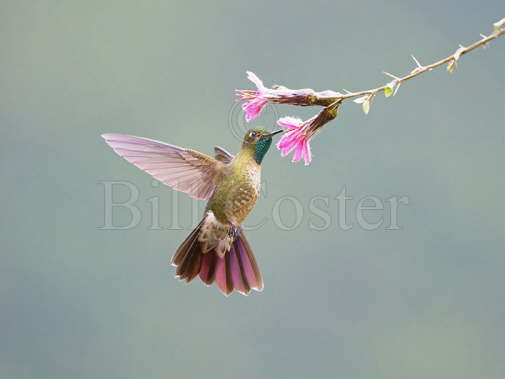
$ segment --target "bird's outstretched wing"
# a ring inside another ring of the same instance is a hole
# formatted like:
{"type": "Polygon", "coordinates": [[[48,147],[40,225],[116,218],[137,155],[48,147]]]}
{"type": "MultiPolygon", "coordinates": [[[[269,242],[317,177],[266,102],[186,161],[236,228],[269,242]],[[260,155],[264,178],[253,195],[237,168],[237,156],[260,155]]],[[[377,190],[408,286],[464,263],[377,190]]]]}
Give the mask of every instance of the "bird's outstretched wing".
{"type": "Polygon", "coordinates": [[[215,154],[215,158],[219,161],[223,162],[224,163],[230,163],[234,156],[227,151],[225,149],[218,146],[215,146],[214,148],[215,154]]]}
{"type": "Polygon", "coordinates": [[[222,163],[202,153],[146,138],[120,134],[103,134],[102,136],[110,147],[119,155],[131,163],[150,174],[159,181],[194,198],[206,200],[212,196],[221,171],[222,163]]]}

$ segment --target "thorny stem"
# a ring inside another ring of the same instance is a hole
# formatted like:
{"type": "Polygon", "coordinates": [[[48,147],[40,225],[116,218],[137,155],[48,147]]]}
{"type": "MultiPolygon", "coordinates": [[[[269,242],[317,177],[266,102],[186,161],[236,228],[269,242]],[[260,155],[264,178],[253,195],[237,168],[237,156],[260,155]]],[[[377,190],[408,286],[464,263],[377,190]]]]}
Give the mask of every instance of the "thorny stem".
{"type": "Polygon", "coordinates": [[[486,47],[489,42],[505,34],[505,17],[499,21],[493,24],[494,28],[494,32],[487,36],[481,34],[481,39],[466,47],[461,45],[454,53],[447,57],[426,66],[421,65],[416,58],[411,56],[417,66],[410,73],[402,77],[398,77],[386,72],[385,74],[393,78],[393,81],[383,86],[371,89],[355,92],[344,90],[347,93],[332,97],[318,98],[312,103],[315,105],[321,105],[329,107],[336,102],[341,102],[346,99],[368,95],[369,100],[378,93],[383,92],[388,88],[395,92],[399,85],[424,73],[442,65],[448,64],[447,71],[452,71],[460,57],[481,46],[486,47]],[[395,89],[390,88],[393,83],[395,89]]]}
{"type": "MultiPolygon", "coordinates": [[[[323,107],[319,114],[305,121],[298,125],[299,129],[287,128],[284,133],[290,133],[284,141],[285,145],[281,146],[284,136],[278,146],[284,156],[295,148],[297,149],[292,161],[299,161],[303,154],[306,165],[310,163],[311,157],[310,153],[309,140],[322,129],[325,124],[333,120],[337,115],[338,110],[345,99],[355,98],[354,102],[362,105],[363,112],[368,115],[370,108],[370,103],[376,94],[383,92],[388,97],[396,94],[401,84],[447,63],[447,71],[452,72],[457,66],[458,60],[464,55],[482,46],[486,48],[489,42],[505,34],[505,17],[497,22],[493,24],[493,32],[487,36],[480,34],[481,39],[466,47],[460,45],[454,53],[429,65],[423,66],[415,56],[411,56],[416,66],[410,73],[401,77],[385,72],[383,73],[393,79],[384,86],[356,92],[352,92],[344,89],[345,94],[329,90],[318,92],[310,89],[294,90],[281,86],[273,86],[274,90],[284,90],[282,93],[273,92],[264,97],[258,96],[261,82],[253,73],[248,73],[249,79],[257,85],[259,91],[237,91],[241,100],[250,100],[247,94],[252,94],[251,101],[255,101],[257,95],[261,101],[261,107],[253,112],[255,118],[266,103],[289,104],[301,106],[319,106],[323,107]],[[294,139],[294,130],[299,134],[300,132],[304,134],[303,138],[298,141],[294,139]],[[289,142],[285,142],[290,138],[289,142]]],[[[287,126],[280,119],[277,123],[282,126],[287,126]]]]}

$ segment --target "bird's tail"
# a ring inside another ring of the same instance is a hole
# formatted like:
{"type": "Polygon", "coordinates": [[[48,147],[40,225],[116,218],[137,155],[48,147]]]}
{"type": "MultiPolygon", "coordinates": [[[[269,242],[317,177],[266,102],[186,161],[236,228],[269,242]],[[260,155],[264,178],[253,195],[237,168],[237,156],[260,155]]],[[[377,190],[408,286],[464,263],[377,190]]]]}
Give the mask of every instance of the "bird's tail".
{"type": "Polygon", "coordinates": [[[246,295],[253,289],[257,291],[262,291],[263,287],[263,280],[255,258],[248,242],[243,232],[240,228],[236,231],[230,250],[221,256],[217,253],[215,249],[208,250],[207,246],[202,243],[199,238],[202,227],[205,221],[205,217],[184,241],[180,246],[172,258],[171,264],[177,267],[176,272],[176,278],[189,282],[199,275],[201,280],[206,284],[210,285],[215,282],[222,293],[228,296],[235,290],[246,295]]]}

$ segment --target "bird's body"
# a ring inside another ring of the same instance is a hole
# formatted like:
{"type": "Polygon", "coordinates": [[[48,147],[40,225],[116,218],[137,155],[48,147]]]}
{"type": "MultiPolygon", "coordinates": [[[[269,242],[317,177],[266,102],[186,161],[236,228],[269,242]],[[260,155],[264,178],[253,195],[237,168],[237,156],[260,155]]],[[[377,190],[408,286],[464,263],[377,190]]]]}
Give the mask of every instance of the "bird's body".
{"type": "Polygon", "coordinates": [[[177,267],[177,277],[188,282],[198,275],[208,285],[215,281],[222,292],[228,295],[235,289],[244,294],[249,293],[251,289],[262,290],[263,286],[262,278],[251,249],[241,229],[241,225],[250,212],[259,197],[261,182],[261,163],[272,142],[272,136],[277,133],[269,133],[259,127],[249,131],[244,138],[242,149],[235,157],[219,147],[215,147],[216,159],[199,152],[140,137],[112,134],[103,135],[104,139],[118,154],[164,183],[193,197],[208,200],[202,220],[181,245],[172,258],[172,264],[177,267]]]}
{"type": "Polygon", "coordinates": [[[244,220],[252,209],[259,196],[261,181],[261,166],[250,157],[248,153],[240,152],[230,163],[223,166],[222,171],[223,173],[222,178],[208,204],[207,209],[212,210],[218,221],[240,225],[244,220]]]}

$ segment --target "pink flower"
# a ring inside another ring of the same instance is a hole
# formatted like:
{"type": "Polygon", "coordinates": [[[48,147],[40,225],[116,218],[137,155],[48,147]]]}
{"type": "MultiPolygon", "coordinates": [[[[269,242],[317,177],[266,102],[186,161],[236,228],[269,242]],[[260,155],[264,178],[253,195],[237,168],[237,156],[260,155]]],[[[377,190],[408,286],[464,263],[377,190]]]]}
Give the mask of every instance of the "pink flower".
{"type": "Polygon", "coordinates": [[[294,150],[292,161],[297,163],[303,156],[305,165],[309,165],[312,159],[310,146],[309,142],[324,125],[332,120],[337,116],[338,110],[342,100],[337,100],[323,109],[320,113],[305,121],[292,117],[283,117],[278,120],[277,124],[287,129],[277,145],[277,148],[281,151],[281,155],[285,156],[294,150]]]}
{"type": "Polygon", "coordinates": [[[292,90],[288,88],[280,86],[276,86],[275,88],[266,88],[263,83],[253,72],[247,71],[248,79],[252,81],[256,86],[257,90],[236,90],[236,94],[238,97],[238,101],[246,101],[242,106],[245,113],[245,118],[247,123],[257,117],[268,103],[299,105],[313,105],[317,99],[316,92],[311,89],[306,89],[292,90]]]}
{"type": "Polygon", "coordinates": [[[236,90],[236,94],[239,101],[246,101],[242,106],[242,108],[246,114],[245,118],[247,122],[251,121],[259,115],[268,102],[268,99],[264,96],[268,89],[264,87],[263,82],[253,73],[247,70],[248,79],[252,81],[256,85],[257,89],[256,91],[248,90],[236,90]]]}
{"type": "Polygon", "coordinates": [[[300,119],[292,117],[283,117],[277,121],[277,125],[287,128],[286,134],[282,136],[276,147],[281,151],[281,155],[285,156],[294,150],[292,162],[297,162],[303,157],[305,165],[309,165],[312,159],[309,141],[313,135],[310,126],[317,116],[315,116],[308,120],[304,121],[300,119]]]}

